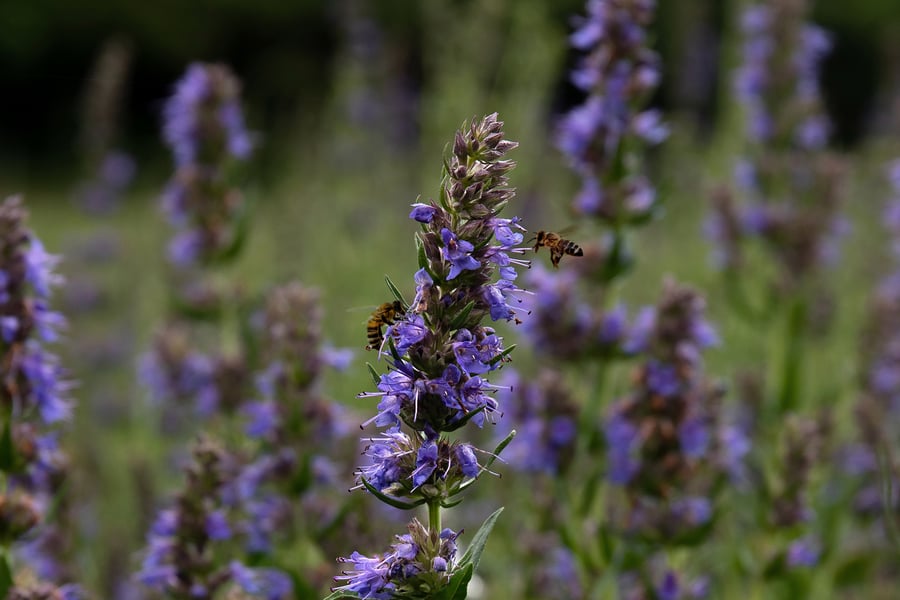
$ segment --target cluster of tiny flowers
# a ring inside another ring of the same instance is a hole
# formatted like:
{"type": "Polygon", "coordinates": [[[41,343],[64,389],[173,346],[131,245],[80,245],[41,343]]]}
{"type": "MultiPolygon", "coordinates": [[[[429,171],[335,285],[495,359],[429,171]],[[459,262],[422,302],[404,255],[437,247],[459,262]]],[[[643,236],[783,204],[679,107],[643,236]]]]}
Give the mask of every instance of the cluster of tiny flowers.
{"type": "Polygon", "coordinates": [[[54,524],[48,521],[54,500],[62,485],[68,460],[58,446],[58,433],[52,427],[71,418],[71,404],[68,394],[70,385],[56,356],[46,349],[46,344],[55,341],[66,320],[49,307],[50,290],[62,280],[53,271],[58,259],[47,253],[36,235],[26,228],[27,212],[18,198],[9,198],[0,205],[0,352],[3,366],[0,394],[12,444],[12,460],[4,469],[8,478],[0,502],[0,525],[4,539],[20,546],[21,556],[40,578],[53,579],[61,573],[54,552],[45,552],[37,541],[54,533],[54,524]]]}
{"type": "Polygon", "coordinates": [[[831,126],[822,106],[818,83],[818,72],[822,60],[830,48],[829,38],[824,31],[804,21],[805,3],[792,0],[767,0],[762,4],[751,6],[744,12],[741,27],[744,38],[743,64],[738,70],[736,80],[737,95],[745,108],[748,155],[739,161],[735,169],[735,184],[748,201],[737,207],[731,193],[723,190],[716,194],[711,215],[706,224],[707,234],[716,245],[714,260],[721,268],[738,269],[742,264],[741,239],[759,238],[778,259],[786,277],[797,280],[819,265],[834,260],[839,242],[847,228],[846,221],[837,214],[843,169],[838,161],[824,153],[831,126]]]}
{"type": "Polygon", "coordinates": [[[542,369],[537,375],[526,380],[517,371],[507,370],[500,382],[501,388],[497,396],[499,402],[508,409],[504,414],[504,422],[516,432],[516,443],[511,445],[504,455],[505,460],[513,467],[525,472],[561,475],[567,470],[573,458],[578,424],[578,406],[566,386],[560,373],[551,369],[542,369]]]}
{"type": "MultiPolygon", "coordinates": [[[[882,279],[875,290],[862,336],[860,364],[861,391],[855,408],[860,433],[858,441],[843,449],[842,466],[844,472],[860,483],[854,501],[854,510],[859,516],[879,518],[885,513],[885,501],[882,490],[881,477],[890,477],[891,486],[900,485],[897,477],[884,472],[879,476],[879,454],[896,443],[897,424],[900,419],[900,342],[900,234],[900,158],[887,165],[886,174],[892,190],[881,219],[886,227],[893,260],[889,271],[882,279]]],[[[897,511],[900,503],[895,496],[888,508],[897,511]]]]}
{"type": "Polygon", "coordinates": [[[738,70],[735,85],[739,100],[744,104],[747,133],[754,142],[792,145],[805,149],[821,149],[826,145],[830,131],[830,124],[822,109],[818,79],[820,63],[831,48],[831,42],[827,33],[819,27],[803,22],[807,2],[792,0],[768,0],[745,9],[740,23],[743,36],[742,64],[738,70]]]}
{"type": "Polygon", "coordinates": [[[652,22],[655,11],[655,0],[587,0],[587,16],[579,18],[570,40],[575,50],[584,53],[572,75],[573,84],[588,94],[585,102],[568,113],[559,124],[557,144],[583,178],[582,189],[575,201],[576,210],[609,223],[618,224],[646,219],[656,206],[655,190],[642,171],[635,152],[636,147],[658,144],[668,136],[668,128],[662,123],[660,112],[643,108],[660,81],[660,60],[648,46],[647,26],[652,22]]]}
{"type": "Polygon", "coordinates": [[[452,568],[456,558],[458,534],[446,528],[440,532],[430,531],[414,518],[408,526],[408,533],[396,536],[389,552],[371,557],[355,552],[348,558],[340,558],[339,562],[353,566],[335,580],[347,582],[336,589],[355,593],[362,599],[388,600],[410,594],[419,594],[424,590],[439,590],[443,585],[443,579],[452,568]]]}
{"type": "Polygon", "coordinates": [[[81,588],[75,585],[69,584],[57,587],[51,584],[39,582],[14,586],[7,593],[4,600],[82,600],[86,597],[81,588]]]}
{"type": "MultiPolygon", "coordinates": [[[[514,320],[521,290],[515,285],[516,267],[529,264],[512,256],[524,252],[518,219],[499,218],[499,213],[514,195],[506,176],[515,164],[503,156],[518,144],[504,139],[501,123],[495,113],[458,130],[449,156],[438,202],[414,204],[410,217],[422,225],[417,237],[420,270],[414,276],[416,296],[387,329],[380,355],[387,357],[388,371],[379,377],[377,393],[363,393],[360,397],[381,397],[377,415],[367,422],[388,429],[381,435],[369,439],[365,453],[372,461],[357,470],[358,485],[390,504],[409,508],[427,503],[430,510],[437,510],[473,481],[482,469],[472,445],[444,438],[440,433],[457,430],[471,420],[480,427],[498,412],[498,404],[492,394],[496,388],[484,376],[500,367],[507,353],[494,329],[481,324],[487,315],[493,320],[514,320]],[[408,434],[400,430],[404,424],[412,431],[408,434]]],[[[416,559],[414,570],[406,569],[403,560],[384,570],[385,557],[370,559],[357,554],[341,561],[356,564],[356,570],[348,572],[338,590],[354,592],[365,598],[392,597],[390,589],[436,590],[448,583],[452,574],[452,556],[437,555],[437,541],[454,533],[423,530],[415,522],[409,527],[415,546],[396,545],[406,555],[425,556],[428,560],[416,559]]]]}
{"type": "Polygon", "coordinates": [[[781,458],[780,484],[770,500],[772,525],[778,529],[783,529],[795,536],[784,551],[785,564],[790,568],[811,567],[816,565],[821,551],[821,544],[816,535],[810,533],[801,537],[797,537],[797,530],[802,531],[814,515],[808,501],[810,479],[812,470],[821,460],[828,430],[822,422],[809,418],[794,416],[786,422],[783,442],[784,446],[781,458]]]}
{"type": "Polygon", "coordinates": [[[86,81],[82,121],[82,150],[88,166],[90,178],[79,187],[74,202],[87,213],[96,215],[109,213],[118,206],[123,195],[132,181],[136,171],[136,163],[130,154],[115,148],[115,143],[127,80],[133,55],[131,45],[119,39],[111,39],[104,44],[86,81]]]}
{"type": "Polygon", "coordinates": [[[897,332],[900,325],[900,263],[900,159],[889,165],[887,174],[894,196],[889,200],[883,215],[883,221],[888,231],[894,262],[893,269],[881,282],[875,294],[872,316],[863,348],[864,352],[863,363],[867,371],[864,376],[864,390],[876,400],[886,413],[896,415],[900,414],[900,405],[896,400],[900,395],[900,337],[897,332]]]}
{"type": "Polygon", "coordinates": [[[553,274],[536,264],[527,275],[527,283],[532,295],[526,298],[525,305],[531,312],[521,328],[538,354],[569,361],[597,358],[608,359],[631,357],[642,351],[652,323],[653,313],[651,308],[640,309],[629,324],[628,310],[623,304],[607,309],[599,302],[586,300],[579,285],[586,280],[585,266],[589,270],[595,257],[589,248],[585,253],[584,260],[571,268],[553,274]]]}
{"type": "Polygon", "coordinates": [[[519,542],[524,547],[528,562],[528,567],[524,574],[526,582],[526,592],[522,597],[539,598],[546,600],[569,600],[575,598],[583,598],[585,593],[579,572],[577,558],[570,549],[560,543],[558,533],[524,534],[519,542]]]}
{"type": "Polygon", "coordinates": [[[256,378],[259,399],[244,406],[242,410],[247,437],[258,441],[257,450],[251,462],[243,468],[236,488],[246,516],[245,528],[248,532],[248,550],[255,552],[271,551],[272,537],[277,533],[288,535],[297,529],[294,519],[302,516],[292,509],[298,496],[303,498],[302,517],[308,523],[326,523],[334,516],[320,513],[328,510],[336,512],[337,504],[321,497],[319,503],[309,493],[315,484],[327,485],[334,482],[336,469],[321,452],[328,447],[334,456],[335,443],[349,431],[346,417],[338,411],[338,406],[323,396],[320,388],[324,366],[345,368],[348,358],[347,353],[323,347],[321,327],[322,313],[317,292],[298,283],[291,283],[273,289],[267,296],[265,307],[261,315],[261,352],[265,366],[256,378]]]}
{"type": "Polygon", "coordinates": [[[228,255],[241,241],[245,206],[244,198],[239,190],[229,186],[226,176],[226,168],[231,160],[247,160],[252,150],[252,140],[245,127],[239,99],[240,84],[228,68],[217,64],[192,64],[176,85],[174,94],[165,105],[164,138],[175,156],[176,170],[162,198],[164,210],[178,233],[169,246],[169,257],[176,265],[185,266],[208,263],[228,255]]]}
{"type": "Polygon", "coordinates": [[[645,571],[650,571],[650,577],[646,573],[628,572],[624,573],[619,579],[619,597],[623,600],[702,600],[709,597],[709,578],[701,577],[689,580],[670,569],[664,568],[659,561],[655,561],[650,565],[645,567],[645,571]]]}
{"type": "Polygon", "coordinates": [[[671,541],[707,525],[712,517],[712,504],[709,496],[720,471],[713,458],[718,454],[718,411],[721,392],[707,381],[703,372],[701,351],[717,343],[716,333],[704,319],[705,303],[702,297],[691,289],[668,282],[654,315],[652,330],[647,340],[644,360],[634,373],[635,390],[612,406],[605,424],[608,453],[608,476],[611,482],[624,487],[629,499],[624,520],[630,533],[671,541]]]}
{"type": "Polygon", "coordinates": [[[78,205],[87,212],[93,214],[99,214],[108,213],[118,205],[120,200],[134,179],[137,167],[133,157],[122,151],[114,150],[107,153],[101,160],[93,179],[86,183],[78,192],[76,200],[78,205]]]}
{"type": "Polygon", "coordinates": [[[212,599],[221,588],[233,583],[254,597],[276,600],[290,598],[292,585],[287,575],[270,568],[250,568],[235,559],[224,565],[223,553],[229,541],[247,533],[234,526],[230,508],[234,506],[235,484],[239,470],[239,460],[210,441],[201,439],[192,450],[192,463],[186,467],[186,485],[171,506],[161,511],[152,526],[141,568],[136,577],[140,582],[170,598],[212,599]]]}
{"type": "Polygon", "coordinates": [[[233,413],[245,400],[243,394],[250,376],[242,358],[234,356],[217,356],[205,354],[192,347],[191,337],[187,328],[180,324],[167,324],[156,333],[152,349],[141,357],[139,365],[139,377],[150,392],[152,399],[163,406],[192,406],[199,415],[208,417],[218,412],[233,413]]]}

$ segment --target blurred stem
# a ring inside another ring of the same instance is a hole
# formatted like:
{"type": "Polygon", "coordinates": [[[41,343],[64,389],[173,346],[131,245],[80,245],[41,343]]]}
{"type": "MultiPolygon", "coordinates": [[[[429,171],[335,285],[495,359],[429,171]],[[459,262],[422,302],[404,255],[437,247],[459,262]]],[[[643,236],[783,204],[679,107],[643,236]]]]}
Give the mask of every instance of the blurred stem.
{"type": "Polygon", "coordinates": [[[779,414],[783,415],[797,408],[800,393],[802,369],[803,352],[805,348],[804,338],[806,333],[807,313],[807,301],[801,294],[793,299],[787,318],[784,343],[785,350],[779,399],[779,414]]]}
{"type": "Polygon", "coordinates": [[[604,466],[604,461],[597,455],[602,443],[602,437],[598,424],[600,417],[600,409],[603,405],[603,400],[609,368],[608,362],[604,362],[598,365],[593,388],[580,419],[576,451],[576,458],[585,457],[590,465],[587,476],[582,479],[585,483],[580,503],[577,508],[578,515],[583,518],[590,513],[597,495],[597,487],[601,485],[604,466]],[[590,461],[589,456],[597,459],[590,461]]]}
{"type": "Polygon", "coordinates": [[[774,298],[771,294],[767,299],[762,301],[762,306],[756,308],[749,300],[743,283],[747,278],[735,269],[725,269],[724,274],[726,299],[729,304],[739,316],[751,325],[763,325],[768,322],[769,316],[772,312],[774,298]]]}
{"type": "Polygon", "coordinates": [[[893,488],[894,478],[894,471],[893,460],[890,445],[882,442],[877,453],[879,468],[883,517],[888,537],[895,547],[895,551],[900,551],[900,533],[894,512],[894,506],[896,502],[896,494],[893,488]]]}
{"type": "Polygon", "coordinates": [[[241,330],[240,307],[235,294],[237,278],[230,272],[222,268],[214,277],[216,287],[220,290],[223,296],[222,317],[220,324],[220,342],[224,355],[238,356],[241,352],[241,330]]]}
{"type": "Polygon", "coordinates": [[[435,500],[427,503],[429,514],[429,531],[440,533],[441,529],[441,508],[439,502],[435,500]]]}

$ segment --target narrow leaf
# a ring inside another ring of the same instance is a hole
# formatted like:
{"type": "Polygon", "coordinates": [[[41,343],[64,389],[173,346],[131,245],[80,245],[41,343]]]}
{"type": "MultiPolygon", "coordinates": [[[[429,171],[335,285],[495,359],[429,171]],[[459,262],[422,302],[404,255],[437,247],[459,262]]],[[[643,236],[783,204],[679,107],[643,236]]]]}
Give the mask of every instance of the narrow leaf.
{"type": "Polygon", "coordinates": [[[473,569],[477,569],[487,539],[497,520],[504,509],[502,506],[498,509],[487,518],[473,538],[471,543],[464,554],[459,565],[472,565],[473,569]]]}
{"type": "Polygon", "coordinates": [[[450,331],[457,330],[465,323],[472,311],[472,310],[476,304],[475,300],[471,301],[454,316],[450,324],[450,331]]]}
{"type": "Polygon", "coordinates": [[[422,499],[412,503],[408,503],[383,493],[368,482],[363,476],[359,478],[367,490],[382,501],[396,508],[404,510],[410,510],[424,504],[425,500],[422,499]]]}
{"type": "Polygon", "coordinates": [[[326,597],[324,600],[336,600],[346,598],[360,599],[358,595],[340,590],[341,591],[336,591],[326,597]]]}
{"type": "Polygon", "coordinates": [[[420,269],[427,269],[428,263],[427,256],[426,256],[424,244],[419,234],[414,236],[417,253],[417,259],[418,265],[420,269]]]}
{"type": "Polygon", "coordinates": [[[9,564],[7,555],[4,552],[0,559],[0,598],[6,598],[10,589],[13,584],[13,576],[9,564]]]}
{"type": "Polygon", "coordinates": [[[512,344],[491,360],[487,365],[492,366],[504,359],[508,355],[516,348],[516,344],[512,344]]]}
{"type": "Polygon", "coordinates": [[[381,377],[372,364],[367,362],[366,365],[372,378],[375,385],[378,385],[381,381],[381,377]]]}
{"type": "Polygon", "coordinates": [[[405,301],[402,294],[397,287],[392,281],[388,275],[385,275],[385,281],[388,287],[395,299],[399,301],[405,310],[408,305],[405,301]]]}
{"type": "Polygon", "coordinates": [[[467,590],[468,584],[474,572],[474,565],[466,565],[455,572],[450,581],[447,587],[443,588],[440,598],[450,600],[464,600],[467,596],[467,590]]]}
{"type": "Polygon", "coordinates": [[[494,449],[491,456],[485,463],[484,468],[489,469],[502,452],[511,442],[517,434],[517,432],[514,428],[494,449]]]}
{"type": "Polygon", "coordinates": [[[443,501],[439,504],[444,508],[451,508],[456,506],[461,503],[463,500],[461,497],[461,499],[454,501],[443,501]]]}
{"type": "MultiPolygon", "coordinates": [[[[0,470],[6,473],[10,473],[13,468],[15,460],[15,452],[12,440],[11,429],[11,419],[7,419],[3,427],[2,436],[0,436],[0,470]]],[[[1,594],[0,597],[6,597],[1,594]]]]}

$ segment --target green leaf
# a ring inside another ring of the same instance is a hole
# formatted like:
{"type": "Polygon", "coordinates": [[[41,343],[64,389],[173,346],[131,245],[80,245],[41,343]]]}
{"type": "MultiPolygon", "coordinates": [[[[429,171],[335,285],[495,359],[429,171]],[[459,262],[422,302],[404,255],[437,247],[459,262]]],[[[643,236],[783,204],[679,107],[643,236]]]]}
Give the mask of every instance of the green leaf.
{"type": "Polygon", "coordinates": [[[511,345],[502,352],[493,358],[487,365],[492,366],[499,362],[508,355],[516,348],[516,344],[511,345]]]}
{"type": "Polygon", "coordinates": [[[476,304],[475,300],[471,301],[456,314],[451,321],[449,329],[451,331],[459,329],[466,321],[471,313],[472,310],[476,304]]]}
{"type": "Polygon", "coordinates": [[[396,508],[404,510],[409,510],[422,505],[425,501],[424,499],[418,500],[412,503],[408,503],[391,496],[385,494],[370,484],[364,477],[360,477],[360,480],[368,491],[384,502],[396,508]]]}
{"type": "Polygon", "coordinates": [[[0,559],[0,598],[6,598],[10,589],[13,584],[13,576],[8,560],[8,556],[4,554],[0,559]]]}
{"type": "Polygon", "coordinates": [[[372,378],[375,385],[377,386],[381,381],[381,377],[372,364],[367,362],[366,365],[372,378]]]}
{"type": "Polygon", "coordinates": [[[230,244],[215,256],[211,261],[216,264],[226,264],[231,262],[239,256],[245,246],[249,231],[249,206],[245,203],[244,208],[236,217],[234,229],[234,236],[230,244]]]}
{"type": "Polygon", "coordinates": [[[293,584],[294,593],[294,597],[301,598],[309,598],[317,596],[317,590],[312,587],[309,583],[302,579],[295,573],[292,572],[290,576],[293,584]]]}
{"type": "Polygon", "coordinates": [[[849,587],[864,584],[868,579],[873,568],[871,557],[863,555],[858,555],[848,559],[839,565],[834,576],[834,582],[837,587],[849,587]]]}
{"type": "Polygon", "coordinates": [[[485,462],[484,468],[488,469],[492,465],[502,452],[511,442],[517,434],[517,432],[514,428],[494,449],[490,458],[485,462]]]}
{"type": "Polygon", "coordinates": [[[441,501],[440,505],[444,508],[451,508],[456,506],[461,503],[463,500],[461,497],[461,499],[454,501],[449,502],[447,501],[441,501]]]}
{"type": "MultiPolygon", "coordinates": [[[[7,473],[11,472],[13,468],[15,460],[15,450],[13,444],[11,432],[11,420],[7,419],[4,425],[2,435],[0,438],[0,470],[7,473]]],[[[6,596],[0,595],[1,598],[6,596]]]]}
{"type": "Polygon", "coordinates": [[[473,569],[477,569],[485,545],[488,537],[496,522],[504,508],[500,507],[486,519],[478,531],[473,538],[471,543],[464,554],[460,562],[460,566],[472,565],[473,569]]]}
{"type": "Polygon", "coordinates": [[[385,275],[385,281],[388,287],[395,299],[399,301],[405,310],[408,305],[405,301],[402,294],[397,287],[392,281],[388,275],[385,275]]]}
{"type": "Polygon", "coordinates": [[[422,241],[421,237],[418,233],[414,238],[417,252],[417,259],[418,265],[420,269],[427,269],[428,263],[427,256],[425,252],[424,242],[422,241]]]}
{"type": "Polygon", "coordinates": [[[486,405],[482,405],[464,414],[466,415],[451,425],[444,425],[444,431],[448,432],[452,431],[456,431],[464,426],[473,418],[477,415],[482,412],[486,405]]]}
{"type": "Polygon", "coordinates": [[[474,572],[474,565],[466,565],[455,572],[451,578],[447,587],[445,587],[437,597],[441,599],[454,600],[464,600],[467,596],[467,590],[468,584],[474,572]]]}
{"type": "Polygon", "coordinates": [[[327,596],[324,600],[336,600],[344,598],[350,598],[357,599],[360,597],[355,594],[342,591],[336,591],[331,594],[327,596]]]}

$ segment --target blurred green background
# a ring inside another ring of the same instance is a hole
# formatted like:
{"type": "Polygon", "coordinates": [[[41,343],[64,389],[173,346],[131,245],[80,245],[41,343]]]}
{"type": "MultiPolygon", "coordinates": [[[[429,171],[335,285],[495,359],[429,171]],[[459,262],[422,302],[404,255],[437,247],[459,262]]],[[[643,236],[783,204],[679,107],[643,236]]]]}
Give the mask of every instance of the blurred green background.
{"type": "MultiPolygon", "coordinates": [[[[172,166],[158,132],[162,104],[190,61],[227,62],[243,82],[247,124],[257,135],[258,150],[245,176],[254,216],[249,246],[234,270],[251,293],[295,277],[322,290],[327,333],[332,344],[356,349],[357,359],[345,375],[330,378],[328,392],[368,417],[372,407],[353,398],[371,384],[363,364],[367,309],[388,299],[384,274],[411,290],[415,261],[408,204],[437,193],[443,149],[462,120],[498,110],[509,138],[519,141],[512,181],[519,191],[518,204],[509,208],[534,229],[563,227],[573,221],[567,207],[579,184],[551,142],[555,118],[581,100],[566,78],[574,58],[566,45],[572,16],[584,10],[577,0],[379,0],[208,0],[204,1],[8,0],[0,4],[0,194],[24,193],[36,230],[51,251],[64,254],[62,269],[71,280],[93,283],[95,309],[81,310],[77,290],[67,287],[58,298],[72,321],[62,351],[79,382],[77,420],[69,437],[76,501],[76,562],[81,581],[102,598],[117,598],[117,583],[133,566],[150,516],[177,476],[145,395],[135,383],[135,363],[165,309],[164,250],[170,232],[156,203],[172,166]],[[109,132],[102,143],[128,152],[137,160],[137,180],[111,213],[97,216],[73,200],[94,167],[87,137],[99,127],[109,132]],[[96,64],[112,39],[127,57],[119,100],[99,117],[86,108],[98,83],[96,64]],[[92,255],[98,244],[113,254],[92,255]]],[[[663,274],[671,273],[708,291],[713,319],[722,329],[726,349],[712,354],[710,371],[724,375],[770,350],[770,341],[727,316],[700,230],[710,187],[729,178],[732,156],[741,146],[738,119],[730,97],[729,70],[735,65],[734,23],[738,0],[661,1],[655,33],[664,62],[664,83],[654,103],[666,111],[675,133],[651,161],[667,213],[642,233],[637,248],[640,264],[623,292],[631,302],[653,302],[663,274]]],[[[882,271],[883,239],[875,221],[888,189],[881,181],[882,160],[900,152],[900,4],[895,0],[823,0],[815,4],[814,19],[834,33],[835,47],[822,73],[827,106],[836,124],[834,147],[854,155],[848,207],[854,226],[844,260],[834,276],[840,304],[835,343],[814,349],[825,366],[815,388],[836,396],[852,382],[856,336],[869,288],[882,271]]],[[[473,528],[496,504],[497,482],[489,479],[477,487],[485,503],[469,502],[449,517],[451,526],[473,528]]],[[[488,548],[499,558],[515,541],[512,515],[488,548]]],[[[503,577],[503,558],[486,561],[484,578],[503,577]]]]}

